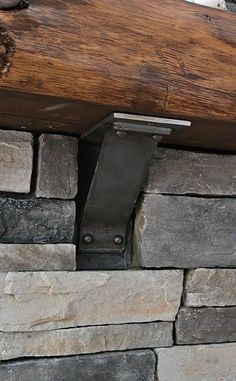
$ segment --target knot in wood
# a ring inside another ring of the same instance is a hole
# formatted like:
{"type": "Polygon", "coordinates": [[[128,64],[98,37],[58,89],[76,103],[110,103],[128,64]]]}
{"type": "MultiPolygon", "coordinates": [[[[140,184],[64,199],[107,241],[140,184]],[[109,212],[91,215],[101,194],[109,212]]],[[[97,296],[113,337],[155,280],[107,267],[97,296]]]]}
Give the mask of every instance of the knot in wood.
{"type": "Polygon", "coordinates": [[[4,32],[3,32],[1,33],[0,34],[0,77],[5,74],[7,74],[11,65],[10,57],[14,56],[15,50],[15,43],[13,39],[8,33],[4,32]]]}
{"type": "Polygon", "coordinates": [[[21,9],[25,8],[29,6],[29,1],[25,0],[0,0],[0,10],[6,10],[17,9],[21,9]]]}

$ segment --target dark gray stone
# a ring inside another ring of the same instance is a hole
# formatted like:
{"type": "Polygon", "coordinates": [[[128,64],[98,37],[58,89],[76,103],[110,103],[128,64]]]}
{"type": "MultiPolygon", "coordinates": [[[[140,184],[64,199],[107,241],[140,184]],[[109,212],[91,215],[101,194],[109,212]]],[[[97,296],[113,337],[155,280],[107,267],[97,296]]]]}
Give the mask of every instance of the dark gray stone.
{"type": "Polygon", "coordinates": [[[171,149],[157,148],[150,170],[150,174],[148,183],[144,192],[159,194],[185,194],[208,195],[236,195],[236,177],[235,173],[236,159],[236,155],[213,154],[171,149]]]}
{"type": "Polygon", "coordinates": [[[0,242],[5,243],[47,243],[72,242],[74,233],[75,215],[75,203],[72,201],[46,200],[22,200],[18,199],[2,198],[0,201],[0,242]]]}
{"type": "Polygon", "coordinates": [[[227,10],[231,11],[232,12],[236,12],[236,1],[234,0],[230,0],[232,1],[226,1],[227,10]]]}
{"type": "Polygon", "coordinates": [[[236,341],[236,307],[226,307],[222,308],[181,308],[179,312],[176,324],[176,342],[181,345],[188,344],[218,343],[228,342],[232,342],[236,341]]]}
{"type": "Polygon", "coordinates": [[[153,267],[160,268],[164,267],[187,268],[210,267],[236,267],[236,261],[235,239],[236,223],[236,199],[228,199],[226,198],[218,199],[156,195],[146,195],[140,206],[136,217],[134,242],[136,263],[144,267],[153,267]]]}
{"type": "Polygon", "coordinates": [[[153,352],[149,350],[142,350],[138,351],[122,352],[92,355],[47,359],[33,360],[2,364],[0,366],[0,380],[5,381],[30,381],[34,380],[41,381],[125,381],[154,381],[155,363],[155,356],[153,352]]]}
{"type": "Polygon", "coordinates": [[[38,170],[36,196],[39,197],[51,198],[68,199],[75,198],[77,191],[78,169],[77,159],[78,151],[78,139],[73,137],[58,135],[44,134],[39,137],[39,147],[38,170]]]}

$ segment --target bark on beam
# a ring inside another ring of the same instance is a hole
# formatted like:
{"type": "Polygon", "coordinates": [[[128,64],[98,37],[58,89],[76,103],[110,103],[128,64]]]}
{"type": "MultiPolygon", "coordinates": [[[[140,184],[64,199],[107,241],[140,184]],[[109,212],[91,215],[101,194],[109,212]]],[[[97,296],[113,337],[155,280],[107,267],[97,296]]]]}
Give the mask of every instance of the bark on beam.
{"type": "MultiPolygon", "coordinates": [[[[236,135],[235,129],[236,115],[236,15],[232,13],[205,7],[179,0],[108,0],[84,0],[80,1],[66,0],[31,0],[29,8],[23,10],[7,11],[0,11],[0,33],[8,33],[15,43],[15,54],[11,48],[7,61],[11,61],[12,65],[7,73],[6,67],[0,81],[0,95],[1,99],[0,124],[11,127],[15,117],[19,118],[16,128],[23,124],[40,124],[33,121],[41,121],[44,129],[55,128],[55,124],[60,129],[79,133],[113,111],[121,111],[151,115],[162,115],[187,118],[194,121],[200,118],[205,121],[205,130],[217,121],[220,133],[216,136],[205,138],[201,131],[202,122],[194,122],[190,132],[182,133],[183,144],[201,145],[210,147],[234,149],[231,141],[236,135]],[[228,128],[231,132],[230,141],[224,143],[224,135],[228,128]]],[[[5,43],[1,50],[7,54],[8,48],[5,43]]]]}

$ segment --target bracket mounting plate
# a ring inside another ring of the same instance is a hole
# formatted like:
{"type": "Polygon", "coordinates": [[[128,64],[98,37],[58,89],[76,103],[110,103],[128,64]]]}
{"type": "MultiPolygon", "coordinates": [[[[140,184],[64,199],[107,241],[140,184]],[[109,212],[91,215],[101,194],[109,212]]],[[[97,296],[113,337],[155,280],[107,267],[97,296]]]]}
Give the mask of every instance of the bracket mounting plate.
{"type": "Polygon", "coordinates": [[[124,269],[129,267],[131,262],[132,230],[132,215],[134,211],[136,201],[148,174],[148,168],[157,144],[165,135],[169,135],[172,131],[181,129],[192,124],[186,121],[162,118],[145,117],[127,114],[115,113],[98,124],[88,133],[82,137],[82,141],[87,146],[84,150],[88,158],[81,160],[80,168],[83,172],[84,185],[82,189],[86,196],[81,206],[80,243],[80,249],[78,263],[80,269],[124,269]],[[93,162],[93,168],[86,177],[86,167],[89,160],[93,162]]]}

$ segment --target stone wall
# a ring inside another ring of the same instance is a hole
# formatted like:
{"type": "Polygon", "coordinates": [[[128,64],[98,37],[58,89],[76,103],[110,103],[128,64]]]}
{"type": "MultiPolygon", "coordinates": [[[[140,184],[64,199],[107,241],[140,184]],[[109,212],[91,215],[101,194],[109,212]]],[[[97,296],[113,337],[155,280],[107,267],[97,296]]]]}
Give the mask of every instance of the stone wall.
{"type": "Polygon", "coordinates": [[[150,170],[150,176],[137,205],[134,232],[134,245],[132,267],[124,271],[81,271],[76,264],[78,253],[77,212],[81,196],[77,194],[78,183],[77,138],[50,134],[34,135],[24,132],[0,131],[0,381],[9,381],[79,381],[236,381],[236,373],[236,174],[235,170],[236,156],[204,153],[158,148],[150,170]]]}

